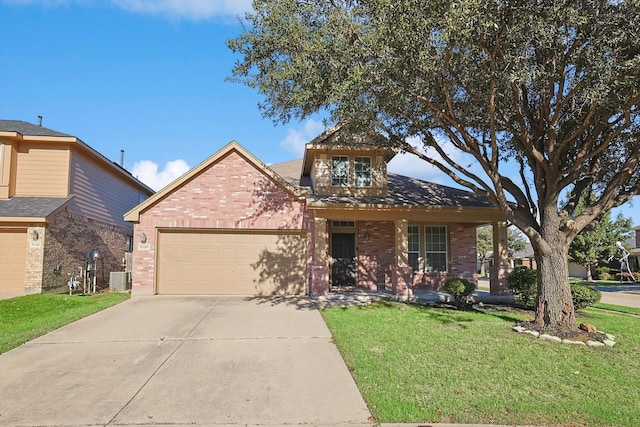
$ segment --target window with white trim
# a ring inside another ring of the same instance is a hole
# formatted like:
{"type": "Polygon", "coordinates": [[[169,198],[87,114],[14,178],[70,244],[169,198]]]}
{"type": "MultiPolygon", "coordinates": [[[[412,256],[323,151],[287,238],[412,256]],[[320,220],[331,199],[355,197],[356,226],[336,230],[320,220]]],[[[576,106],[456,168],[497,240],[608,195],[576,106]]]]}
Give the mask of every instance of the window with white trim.
{"type": "Polygon", "coordinates": [[[349,185],[349,160],[347,156],[333,156],[331,164],[331,186],[345,187],[349,185]]]}
{"type": "Polygon", "coordinates": [[[448,251],[447,226],[425,226],[425,272],[444,272],[448,271],[448,251]]]}
{"type": "Polygon", "coordinates": [[[371,157],[355,157],[354,161],[355,177],[355,187],[371,187],[372,183],[372,178],[371,157]]]}
{"type": "Polygon", "coordinates": [[[420,239],[419,234],[419,225],[408,225],[408,264],[412,267],[413,271],[419,271],[419,243],[420,239]]]}

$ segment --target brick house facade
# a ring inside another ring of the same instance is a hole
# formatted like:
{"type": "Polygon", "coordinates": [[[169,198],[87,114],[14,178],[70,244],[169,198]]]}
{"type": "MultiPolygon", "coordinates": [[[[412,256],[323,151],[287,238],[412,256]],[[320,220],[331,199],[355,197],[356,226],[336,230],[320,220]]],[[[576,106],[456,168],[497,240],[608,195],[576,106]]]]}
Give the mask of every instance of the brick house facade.
{"type": "Polygon", "coordinates": [[[322,297],[336,288],[384,289],[399,295],[407,295],[412,287],[440,290],[446,278],[456,276],[476,279],[476,226],[490,223],[494,225],[496,253],[505,257],[492,271],[492,293],[503,293],[506,273],[506,229],[502,214],[486,200],[468,192],[388,173],[385,165],[396,154],[364,143],[341,145],[332,141],[338,129],[334,127],[307,144],[304,159],[267,166],[238,144],[232,142],[168,186],[127,213],[124,218],[134,224],[133,295],[170,294],[305,294],[322,297]]]}

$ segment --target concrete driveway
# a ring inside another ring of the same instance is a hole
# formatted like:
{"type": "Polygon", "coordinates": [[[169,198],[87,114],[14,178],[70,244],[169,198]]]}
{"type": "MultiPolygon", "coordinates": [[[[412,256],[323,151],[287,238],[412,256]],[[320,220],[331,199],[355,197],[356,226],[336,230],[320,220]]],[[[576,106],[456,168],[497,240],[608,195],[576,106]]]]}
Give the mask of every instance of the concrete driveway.
{"type": "Polygon", "coordinates": [[[137,297],[48,334],[0,356],[0,426],[184,425],[277,424],[367,424],[370,415],[319,313],[308,299],[249,299],[241,297],[137,297]]]}

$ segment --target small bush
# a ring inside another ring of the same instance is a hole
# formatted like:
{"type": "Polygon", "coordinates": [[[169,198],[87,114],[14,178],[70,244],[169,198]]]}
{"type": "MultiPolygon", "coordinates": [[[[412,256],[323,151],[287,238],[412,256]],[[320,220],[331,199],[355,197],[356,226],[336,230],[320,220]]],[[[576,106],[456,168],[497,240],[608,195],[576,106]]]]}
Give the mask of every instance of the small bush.
{"type": "Polygon", "coordinates": [[[601,266],[596,268],[596,273],[599,280],[610,280],[612,276],[611,273],[611,268],[605,266],[601,266]]]}
{"type": "Polygon", "coordinates": [[[593,305],[600,301],[601,293],[597,290],[587,285],[579,283],[571,283],[571,290],[574,307],[575,311],[576,310],[588,307],[593,305]]]}
{"type": "Polygon", "coordinates": [[[461,307],[468,303],[469,297],[475,290],[475,284],[471,281],[467,279],[463,278],[451,278],[446,281],[444,286],[444,290],[448,293],[454,298],[454,302],[456,306],[461,307]]]}
{"type": "Polygon", "coordinates": [[[511,290],[515,298],[522,304],[526,306],[532,301],[534,300],[537,293],[537,272],[538,271],[526,268],[520,268],[513,271],[507,278],[507,288],[511,290]]]}

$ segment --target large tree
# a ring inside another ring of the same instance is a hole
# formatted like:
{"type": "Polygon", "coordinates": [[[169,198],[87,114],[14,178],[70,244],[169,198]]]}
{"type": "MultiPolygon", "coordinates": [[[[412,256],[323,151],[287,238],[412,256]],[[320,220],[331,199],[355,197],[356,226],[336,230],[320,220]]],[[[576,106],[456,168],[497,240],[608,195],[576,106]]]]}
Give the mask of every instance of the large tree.
{"type": "Polygon", "coordinates": [[[242,56],[233,69],[233,78],[257,89],[266,98],[261,104],[264,113],[278,122],[306,118],[319,112],[340,123],[346,135],[374,131],[383,136],[378,143],[409,151],[445,173],[459,184],[489,198],[530,239],[538,263],[539,287],[535,321],[541,326],[575,328],[575,316],[568,279],[567,251],[575,236],[590,223],[640,192],[640,156],[638,103],[640,74],[640,8],[637,0],[511,0],[255,0],[244,31],[228,45],[242,56]],[[581,194],[595,194],[593,201],[577,216],[574,211],[581,194]],[[424,150],[407,143],[407,139],[422,141],[424,150]],[[560,194],[571,193],[566,203],[561,203],[560,194]],[[519,164],[519,172],[511,176],[512,164],[519,164]]]}

